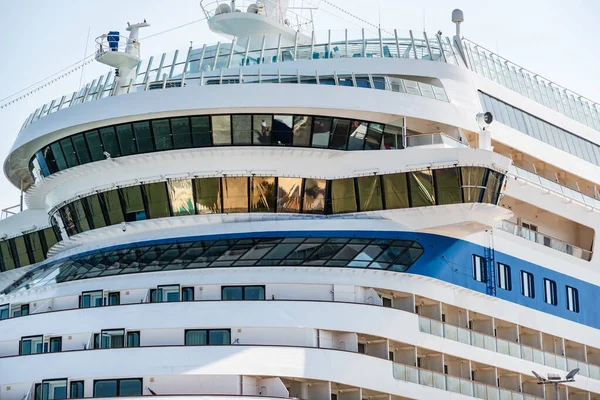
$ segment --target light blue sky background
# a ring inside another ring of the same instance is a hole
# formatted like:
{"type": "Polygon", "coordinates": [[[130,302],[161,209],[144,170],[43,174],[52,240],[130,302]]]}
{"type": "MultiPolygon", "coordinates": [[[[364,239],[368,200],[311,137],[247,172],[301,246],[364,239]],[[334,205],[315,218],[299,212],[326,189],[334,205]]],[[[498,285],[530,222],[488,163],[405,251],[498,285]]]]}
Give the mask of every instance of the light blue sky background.
{"type": "MultiPolygon", "coordinates": [[[[463,35],[513,61],[593,100],[600,101],[600,40],[596,31],[600,10],[600,0],[428,0],[424,1],[384,0],[329,0],[334,4],[383,28],[426,30],[431,33],[441,30],[445,35],[454,33],[454,26],[450,21],[453,8],[462,8],[466,17],[461,29],[463,35]]],[[[94,51],[94,38],[110,30],[124,31],[127,21],[137,22],[145,18],[153,25],[141,33],[142,38],[203,17],[198,0],[94,0],[22,0],[18,1],[2,1],[0,8],[0,25],[3,31],[0,61],[0,98],[4,98],[76,62],[94,51]]],[[[40,105],[78,89],[82,71],[78,71],[0,112],[0,158],[3,162],[25,118],[40,105]]],[[[204,43],[213,44],[221,39],[210,31],[204,21],[142,41],[142,52],[144,57],[189,46],[190,40],[198,47],[204,43]]],[[[315,18],[316,30],[368,27],[322,2],[315,18]]],[[[0,209],[18,203],[19,193],[0,173],[0,209]]],[[[108,67],[95,63],[85,68],[83,81],[87,82],[106,72],[108,67]]]]}

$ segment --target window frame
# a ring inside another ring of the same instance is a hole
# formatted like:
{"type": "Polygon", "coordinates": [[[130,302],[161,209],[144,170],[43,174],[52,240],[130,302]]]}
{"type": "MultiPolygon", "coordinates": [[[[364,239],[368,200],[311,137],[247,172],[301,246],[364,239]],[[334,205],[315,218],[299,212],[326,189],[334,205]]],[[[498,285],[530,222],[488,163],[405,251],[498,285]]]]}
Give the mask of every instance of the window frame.
{"type": "Polygon", "coordinates": [[[231,328],[215,328],[205,329],[202,328],[198,329],[184,329],[184,346],[224,346],[231,345],[231,328]],[[229,344],[210,344],[210,331],[224,331],[228,332],[229,336],[229,344]],[[201,332],[205,332],[206,338],[206,344],[187,344],[187,336],[189,332],[197,332],[195,331],[201,332]]]}
{"type": "Polygon", "coordinates": [[[581,312],[580,311],[579,291],[577,288],[567,285],[566,286],[566,306],[567,310],[577,313],[581,312]]]}
{"type": "Polygon", "coordinates": [[[511,268],[508,264],[497,262],[498,284],[498,288],[509,291],[512,291],[512,283],[511,268]],[[504,277],[504,283],[501,278],[504,277]]]}
{"type": "Polygon", "coordinates": [[[546,278],[543,279],[544,287],[544,303],[555,306],[558,304],[558,299],[557,286],[556,281],[546,278]]]}
{"type": "Polygon", "coordinates": [[[521,269],[521,294],[526,297],[533,299],[535,298],[535,282],[534,275],[530,272],[521,269]],[[527,284],[525,283],[527,279],[527,284]]]}
{"type": "Polygon", "coordinates": [[[472,278],[476,281],[482,283],[487,283],[488,279],[487,275],[487,262],[488,260],[484,257],[477,254],[472,254],[472,278]]]}
{"type": "Polygon", "coordinates": [[[266,300],[266,286],[264,285],[224,285],[222,286],[221,287],[221,301],[261,301],[266,300]],[[240,300],[227,300],[223,299],[224,290],[228,289],[231,288],[241,288],[242,290],[242,299],[240,300]],[[264,298],[262,299],[246,299],[246,288],[262,288],[263,290],[264,298]]]}
{"type": "Polygon", "coordinates": [[[119,397],[123,397],[120,392],[121,392],[121,381],[132,381],[136,380],[140,382],[141,392],[139,395],[126,395],[129,396],[143,396],[144,387],[143,382],[143,378],[114,378],[110,379],[94,379],[92,383],[93,385],[93,397],[113,397],[113,396],[97,396],[96,389],[96,385],[98,382],[111,381],[116,381],[116,392],[114,397],[119,397]]]}

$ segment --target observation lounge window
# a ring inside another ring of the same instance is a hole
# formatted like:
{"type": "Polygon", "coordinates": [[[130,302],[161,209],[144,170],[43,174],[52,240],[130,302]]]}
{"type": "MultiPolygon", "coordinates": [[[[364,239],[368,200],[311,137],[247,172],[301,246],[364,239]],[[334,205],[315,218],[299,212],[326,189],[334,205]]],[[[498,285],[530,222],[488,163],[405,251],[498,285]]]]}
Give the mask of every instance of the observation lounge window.
{"type": "Polygon", "coordinates": [[[434,171],[437,204],[441,205],[462,203],[463,201],[462,190],[460,184],[460,168],[448,168],[435,170],[434,171]]]}
{"type": "Polygon", "coordinates": [[[131,124],[124,124],[115,126],[115,131],[118,138],[115,138],[116,142],[118,140],[119,145],[120,153],[124,156],[135,154],[139,152],[141,153],[143,149],[138,149],[137,139],[134,136],[133,129],[131,124]]]}
{"type": "Polygon", "coordinates": [[[233,145],[252,145],[252,132],[251,127],[252,115],[232,115],[232,129],[233,145]]]}
{"type": "Polygon", "coordinates": [[[190,118],[187,117],[175,118],[170,119],[172,131],[173,144],[175,149],[179,149],[188,148],[192,147],[192,138],[191,133],[190,118]]]}
{"type": "Polygon", "coordinates": [[[137,122],[132,124],[134,132],[136,144],[139,152],[142,153],[151,152],[155,150],[155,147],[152,138],[150,123],[147,121],[143,122],[137,122]]]}
{"type": "Polygon", "coordinates": [[[101,307],[103,304],[103,291],[93,291],[89,292],[83,292],[80,298],[80,308],[84,308],[101,307]]]}
{"type": "Polygon", "coordinates": [[[409,179],[409,185],[411,197],[411,203],[412,207],[419,207],[435,205],[435,197],[433,187],[433,178],[431,169],[424,171],[416,171],[408,173],[409,179]]]}
{"type": "Polygon", "coordinates": [[[291,115],[275,115],[273,122],[273,128],[272,132],[273,138],[273,143],[277,145],[292,145],[294,137],[293,129],[294,117],[291,115]]]}
{"type": "Polygon", "coordinates": [[[273,119],[272,115],[258,115],[253,115],[253,122],[252,126],[253,134],[253,145],[272,145],[272,133],[273,119]]]}
{"type": "Polygon", "coordinates": [[[223,212],[228,213],[233,212],[237,213],[242,212],[248,212],[248,177],[225,177],[223,180],[223,212]]]}
{"type": "Polygon", "coordinates": [[[326,117],[314,117],[314,121],[312,141],[311,146],[319,148],[328,148],[332,130],[332,123],[333,119],[326,117]]]}
{"type": "Polygon", "coordinates": [[[143,220],[147,219],[146,212],[142,195],[141,186],[132,186],[119,189],[119,191],[123,204],[124,217],[125,221],[129,222],[143,220]]]}
{"type": "MultiPolygon", "coordinates": [[[[104,151],[104,147],[98,130],[94,130],[85,133],[85,137],[89,150],[91,162],[100,161],[105,159],[104,151]]],[[[118,157],[118,154],[114,154],[107,150],[106,151],[113,156],[118,157]]]]}
{"type": "Polygon", "coordinates": [[[155,289],[150,289],[150,300],[152,303],[163,302],[176,302],[180,301],[180,287],[177,285],[166,285],[164,286],[160,286],[155,289]]]}
{"type": "Polygon", "coordinates": [[[193,187],[192,180],[180,179],[182,180],[171,180],[167,182],[169,199],[169,203],[171,206],[171,211],[173,216],[191,215],[195,215],[195,209],[193,187]]]}
{"type": "Polygon", "coordinates": [[[196,207],[196,212],[199,214],[204,214],[221,213],[222,207],[221,178],[207,178],[205,179],[195,179],[194,185],[195,189],[196,207]]]}
{"type": "Polygon", "coordinates": [[[334,214],[341,213],[349,213],[357,211],[356,196],[355,192],[354,179],[352,178],[345,179],[340,179],[332,181],[331,187],[332,199],[332,211],[334,214]]]}
{"type": "Polygon", "coordinates": [[[367,211],[382,210],[383,208],[381,186],[381,181],[379,176],[368,176],[357,178],[357,182],[359,202],[359,211],[367,211]]]}
{"type": "Polygon", "coordinates": [[[170,208],[168,195],[166,182],[158,182],[144,185],[144,193],[147,200],[149,218],[161,218],[170,216],[170,208]]]}
{"type": "Polygon", "coordinates": [[[305,116],[295,115],[293,125],[293,146],[310,146],[311,133],[312,125],[312,116],[305,116]]]}
{"type": "Polygon", "coordinates": [[[211,329],[207,330],[203,329],[190,329],[185,331],[185,346],[210,345],[227,345],[231,344],[230,331],[229,329],[211,329]]]}
{"type": "Polygon", "coordinates": [[[94,382],[94,390],[93,397],[110,397],[133,396],[142,396],[142,378],[131,378],[129,379],[118,379],[96,380],[94,382]]]}
{"type": "Polygon", "coordinates": [[[191,117],[190,122],[191,126],[192,144],[193,147],[205,147],[210,146],[213,144],[211,132],[211,122],[210,117],[206,116],[201,116],[199,117],[191,117]]]}
{"type": "Polygon", "coordinates": [[[251,178],[251,186],[250,209],[251,212],[275,212],[275,204],[276,200],[275,193],[275,178],[271,177],[257,177],[255,176],[251,178]]]}
{"type": "Polygon", "coordinates": [[[333,120],[331,141],[329,145],[330,148],[340,150],[346,150],[347,148],[350,128],[350,120],[338,119],[337,118],[333,120]]]}
{"type": "MultiPolygon", "coordinates": [[[[111,155],[111,157],[118,157],[122,155],[127,155],[135,153],[132,148],[135,144],[133,141],[132,133],[129,137],[130,144],[127,147],[127,141],[128,137],[126,134],[117,139],[115,128],[117,127],[105,127],[98,130],[102,142],[103,150],[111,155]],[[121,151],[124,146],[125,152],[121,151]],[[123,146],[119,145],[123,142],[123,146]]],[[[105,155],[103,153],[101,159],[105,159],[105,155]]]]}
{"type": "Polygon", "coordinates": [[[277,212],[284,213],[299,213],[301,204],[302,178],[278,178],[277,193],[277,212]]]}
{"type": "Polygon", "coordinates": [[[46,380],[42,381],[41,390],[41,400],[52,400],[67,399],[67,379],[62,379],[60,380],[46,380]]]}
{"type": "Polygon", "coordinates": [[[170,124],[169,119],[164,119],[160,120],[152,120],[152,130],[154,138],[154,143],[156,151],[161,151],[173,149],[173,138],[171,132],[171,128],[170,124]]]}
{"type": "Polygon", "coordinates": [[[265,286],[223,286],[221,289],[221,300],[265,300],[265,286]]]}

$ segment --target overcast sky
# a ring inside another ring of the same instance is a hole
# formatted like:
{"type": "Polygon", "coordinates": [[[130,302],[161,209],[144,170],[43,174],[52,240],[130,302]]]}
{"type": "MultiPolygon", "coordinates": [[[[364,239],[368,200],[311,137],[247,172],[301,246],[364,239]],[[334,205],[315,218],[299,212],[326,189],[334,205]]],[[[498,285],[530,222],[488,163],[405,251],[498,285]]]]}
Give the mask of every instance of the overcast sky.
{"type": "MultiPolygon", "coordinates": [[[[450,20],[453,8],[462,8],[466,20],[462,25],[462,34],[478,44],[498,52],[504,57],[593,100],[600,101],[599,54],[598,34],[594,31],[600,12],[600,0],[454,0],[405,1],[401,0],[329,0],[321,2],[315,17],[315,30],[370,27],[333,7],[330,3],[383,28],[420,31],[424,28],[431,34],[440,30],[446,35],[454,34],[454,26],[450,20]]],[[[89,1],[79,0],[24,0],[1,2],[0,25],[3,29],[3,54],[0,58],[0,100],[80,60],[94,51],[94,38],[110,30],[125,31],[126,21],[137,22],[145,18],[153,25],[141,32],[141,38],[202,18],[199,0],[128,0],[119,2],[104,0],[89,1]]],[[[81,79],[85,83],[106,72],[108,67],[95,63],[75,73],[0,111],[0,159],[3,163],[25,118],[42,104],[78,89],[81,79]]],[[[143,57],[187,47],[192,40],[195,47],[215,43],[221,39],[209,30],[204,21],[141,41],[143,57]]],[[[18,203],[19,193],[0,173],[0,209],[18,203]]]]}

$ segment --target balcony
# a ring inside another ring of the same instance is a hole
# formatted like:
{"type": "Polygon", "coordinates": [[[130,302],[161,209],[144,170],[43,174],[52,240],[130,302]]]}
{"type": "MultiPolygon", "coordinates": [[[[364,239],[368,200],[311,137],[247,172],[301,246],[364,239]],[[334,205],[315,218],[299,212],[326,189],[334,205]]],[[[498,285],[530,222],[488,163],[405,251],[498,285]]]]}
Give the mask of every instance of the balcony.
{"type": "Polygon", "coordinates": [[[501,230],[523,238],[528,240],[576,257],[586,261],[591,261],[593,252],[581,248],[550,236],[521,226],[509,221],[505,220],[500,227],[501,230]]]}

